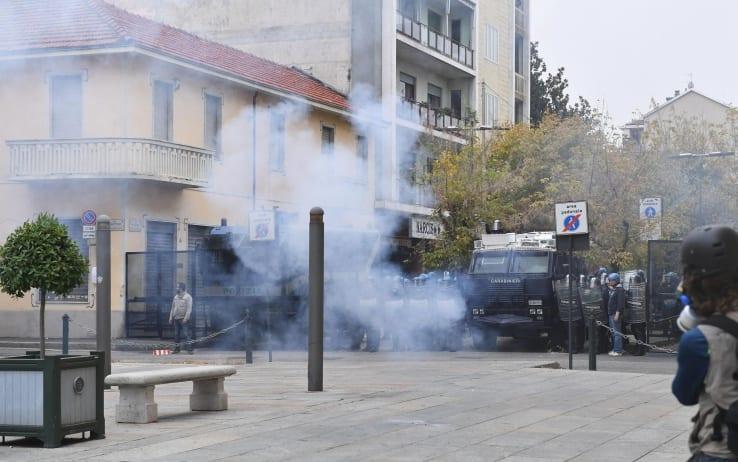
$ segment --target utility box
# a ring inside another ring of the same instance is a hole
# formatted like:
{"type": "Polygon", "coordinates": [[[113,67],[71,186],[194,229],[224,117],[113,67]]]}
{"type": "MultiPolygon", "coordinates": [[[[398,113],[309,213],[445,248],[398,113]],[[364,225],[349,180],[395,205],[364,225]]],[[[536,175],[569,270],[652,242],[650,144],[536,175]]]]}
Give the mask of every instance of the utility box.
{"type": "Polygon", "coordinates": [[[104,352],[91,352],[89,356],[61,355],[47,356],[42,360],[38,352],[30,352],[22,356],[0,358],[0,390],[4,391],[0,398],[0,436],[11,436],[34,437],[43,441],[45,448],[59,447],[65,435],[90,431],[90,438],[104,438],[105,431],[104,412],[104,352]]]}

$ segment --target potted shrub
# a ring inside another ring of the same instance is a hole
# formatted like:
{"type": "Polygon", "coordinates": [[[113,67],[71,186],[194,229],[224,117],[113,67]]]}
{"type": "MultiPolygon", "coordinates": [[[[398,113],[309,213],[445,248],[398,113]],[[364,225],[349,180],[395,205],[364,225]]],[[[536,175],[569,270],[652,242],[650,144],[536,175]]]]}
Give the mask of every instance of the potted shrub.
{"type": "Polygon", "coordinates": [[[104,437],[103,392],[104,380],[103,355],[96,351],[87,356],[61,355],[47,355],[45,345],[45,319],[46,295],[51,291],[64,296],[82,282],[87,270],[87,263],[76,245],[69,237],[66,228],[51,215],[42,214],[32,221],[28,221],[15,230],[0,248],[0,289],[13,297],[20,297],[34,289],[38,289],[40,300],[40,350],[21,356],[0,359],[0,388],[6,390],[0,398],[4,402],[0,409],[0,435],[38,437],[46,447],[57,447],[66,434],[90,431],[92,437],[104,437]]]}

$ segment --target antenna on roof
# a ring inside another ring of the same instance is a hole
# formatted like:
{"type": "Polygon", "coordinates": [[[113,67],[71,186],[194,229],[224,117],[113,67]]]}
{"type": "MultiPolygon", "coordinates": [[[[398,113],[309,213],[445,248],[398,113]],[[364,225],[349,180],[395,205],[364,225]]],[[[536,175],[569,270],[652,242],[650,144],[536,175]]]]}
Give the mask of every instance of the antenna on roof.
{"type": "Polygon", "coordinates": [[[689,76],[689,81],[687,87],[688,90],[692,90],[694,88],[693,77],[692,73],[690,73],[689,76]]]}

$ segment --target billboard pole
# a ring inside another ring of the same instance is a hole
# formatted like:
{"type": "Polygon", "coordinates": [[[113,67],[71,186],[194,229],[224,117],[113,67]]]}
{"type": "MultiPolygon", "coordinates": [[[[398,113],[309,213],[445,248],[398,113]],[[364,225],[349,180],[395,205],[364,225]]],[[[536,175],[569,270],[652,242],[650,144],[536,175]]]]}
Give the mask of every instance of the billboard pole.
{"type": "MultiPolygon", "coordinates": [[[[560,252],[568,251],[568,306],[567,310],[568,318],[568,337],[569,369],[573,369],[573,336],[572,307],[575,302],[573,290],[574,266],[573,254],[574,250],[585,250],[589,248],[589,238],[587,201],[571,201],[564,203],[556,203],[554,212],[555,216],[556,236],[556,248],[560,252]]],[[[584,322],[584,316],[581,321],[584,322]]]]}
{"type": "Polygon", "coordinates": [[[569,260],[568,301],[569,299],[568,308],[568,348],[569,370],[573,369],[573,362],[572,317],[572,306],[574,302],[573,297],[573,253],[574,241],[573,236],[569,236],[569,260]]]}

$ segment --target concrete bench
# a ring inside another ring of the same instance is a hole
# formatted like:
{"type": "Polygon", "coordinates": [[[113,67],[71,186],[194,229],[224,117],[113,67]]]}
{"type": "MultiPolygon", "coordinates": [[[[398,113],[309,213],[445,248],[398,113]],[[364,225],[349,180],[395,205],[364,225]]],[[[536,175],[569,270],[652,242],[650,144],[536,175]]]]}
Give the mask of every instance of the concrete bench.
{"type": "Polygon", "coordinates": [[[119,402],[116,408],[116,422],[131,423],[149,423],[157,420],[158,408],[154,398],[154,387],[157,385],[180,382],[193,381],[193,391],[190,397],[190,409],[194,411],[219,411],[228,409],[228,395],[224,391],[224,378],[237,373],[233,366],[195,366],[177,368],[112,374],[106,377],[105,384],[118,387],[120,393],[119,402]]]}

